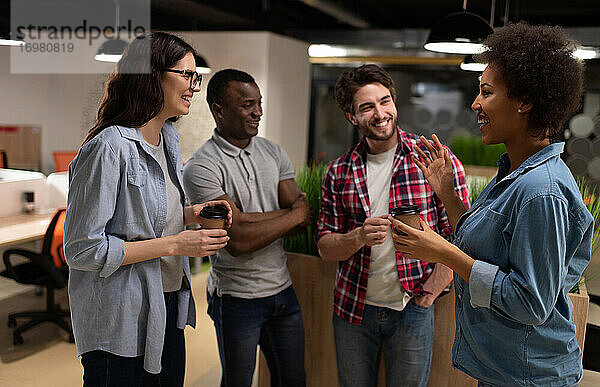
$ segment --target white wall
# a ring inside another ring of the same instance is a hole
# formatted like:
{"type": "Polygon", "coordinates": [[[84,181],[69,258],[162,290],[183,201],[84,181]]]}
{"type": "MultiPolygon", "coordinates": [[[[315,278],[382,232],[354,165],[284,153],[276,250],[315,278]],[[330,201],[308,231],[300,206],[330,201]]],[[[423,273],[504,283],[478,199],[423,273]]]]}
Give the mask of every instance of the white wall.
{"type": "MultiPolygon", "coordinates": [[[[259,134],[283,146],[290,155],[294,166],[298,167],[306,162],[308,135],[310,72],[306,43],[265,32],[186,32],[177,34],[193,45],[215,71],[226,68],[236,68],[250,73],[260,86],[264,102],[264,115],[259,128],[259,134]]],[[[54,171],[52,151],[77,150],[87,132],[93,123],[106,74],[69,74],[59,75],[49,74],[23,75],[10,73],[10,47],[0,46],[0,124],[13,124],[40,125],[42,129],[42,171],[46,174],[54,171]]],[[[205,87],[210,77],[210,73],[202,83],[202,92],[194,96],[190,114],[176,123],[181,133],[181,148],[184,160],[213,134],[214,122],[205,101],[205,87]]]]}
{"type": "Polygon", "coordinates": [[[41,137],[42,165],[42,172],[48,174],[54,171],[54,163],[52,157],[52,151],[68,150],[77,150],[84,136],[94,119],[97,101],[101,94],[102,83],[107,75],[61,74],[35,74],[31,75],[11,74],[10,69],[10,47],[0,46],[0,124],[11,124],[40,125],[42,129],[41,137]]]}
{"type": "Polygon", "coordinates": [[[270,34],[269,36],[267,80],[268,90],[268,109],[266,113],[269,123],[265,130],[265,136],[285,148],[296,168],[305,164],[307,160],[309,128],[311,70],[307,51],[308,44],[292,39],[270,34]]]}

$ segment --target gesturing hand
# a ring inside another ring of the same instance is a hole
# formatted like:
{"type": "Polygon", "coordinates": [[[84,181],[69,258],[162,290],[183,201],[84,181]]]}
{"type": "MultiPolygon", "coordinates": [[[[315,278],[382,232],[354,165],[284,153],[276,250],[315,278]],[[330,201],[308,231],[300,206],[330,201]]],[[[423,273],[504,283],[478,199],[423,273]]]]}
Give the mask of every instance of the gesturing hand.
{"type": "Polygon", "coordinates": [[[381,216],[369,218],[366,219],[363,225],[360,229],[360,233],[362,241],[366,246],[370,246],[377,245],[384,243],[387,233],[387,231],[391,224],[387,217],[385,216],[381,216]]]}
{"type": "Polygon", "coordinates": [[[430,152],[427,155],[419,146],[414,146],[413,149],[417,155],[410,153],[416,164],[422,172],[432,188],[438,196],[442,196],[446,193],[454,190],[454,177],[452,167],[452,163],[448,151],[444,148],[435,134],[432,136],[433,144],[424,137],[420,136],[420,143],[430,152]]]}

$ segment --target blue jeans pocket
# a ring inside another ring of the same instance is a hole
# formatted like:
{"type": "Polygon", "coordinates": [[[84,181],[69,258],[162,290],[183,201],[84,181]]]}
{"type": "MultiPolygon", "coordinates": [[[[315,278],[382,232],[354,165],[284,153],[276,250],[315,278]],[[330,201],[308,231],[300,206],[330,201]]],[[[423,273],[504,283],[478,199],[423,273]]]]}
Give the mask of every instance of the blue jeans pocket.
{"type": "Polygon", "coordinates": [[[433,309],[433,304],[429,307],[425,307],[417,304],[414,300],[415,299],[411,299],[409,302],[409,304],[412,304],[416,310],[418,310],[422,311],[427,312],[431,310],[432,307],[433,309]]]}

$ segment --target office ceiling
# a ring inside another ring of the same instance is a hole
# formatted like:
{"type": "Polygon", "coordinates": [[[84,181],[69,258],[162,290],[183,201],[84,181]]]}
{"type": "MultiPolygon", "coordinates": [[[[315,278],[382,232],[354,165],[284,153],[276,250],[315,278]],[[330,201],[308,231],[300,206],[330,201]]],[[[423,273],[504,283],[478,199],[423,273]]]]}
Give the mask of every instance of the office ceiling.
{"type": "MultiPolygon", "coordinates": [[[[371,30],[429,29],[439,20],[449,13],[462,10],[463,1],[459,0],[418,0],[414,1],[398,0],[152,0],[152,28],[174,30],[266,30],[309,41],[321,39],[327,40],[325,37],[371,30]]],[[[600,27],[600,0],[509,0],[508,21],[525,20],[532,23],[558,24],[567,27],[600,27]]],[[[475,13],[490,21],[492,0],[470,0],[467,5],[467,10],[475,13]]],[[[495,5],[494,26],[502,26],[507,0],[496,0],[495,5]]]]}
{"type": "MultiPolygon", "coordinates": [[[[411,41],[421,43],[423,36],[434,24],[448,14],[462,10],[463,1],[459,0],[236,0],[149,0],[151,5],[151,23],[153,29],[177,31],[242,31],[246,30],[269,31],[296,38],[312,43],[353,44],[366,46],[389,45],[398,41],[407,41],[406,32],[420,34],[411,41]]],[[[600,30],[600,0],[469,0],[467,4],[467,10],[477,14],[489,21],[492,2],[495,2],[494,26],[502,26],[508,1],[508,21],[525,20],[532,23],[557,24],[566,27],[594,27],[600,30]]],[[[0,0],[0,28],[7,28],[10,24],[10,3],[17,0],[0,0]]],[[[580,40],[591,40],[593,45],[600,45],[600,37],[575,37],[580,40]]],[[[599,35],[596,30],[592,28],[592,33],[599,35]]],[[[120,0],[124,3],[129,0],[120,0]]]]}

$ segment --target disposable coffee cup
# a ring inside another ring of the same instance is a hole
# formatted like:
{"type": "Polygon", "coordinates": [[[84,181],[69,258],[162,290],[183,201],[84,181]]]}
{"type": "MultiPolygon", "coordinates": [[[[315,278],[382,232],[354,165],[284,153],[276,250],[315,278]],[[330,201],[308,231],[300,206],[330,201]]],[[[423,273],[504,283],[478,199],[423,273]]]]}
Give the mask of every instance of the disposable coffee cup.
{"type": "MultiPolygon", "coordinates": [[[[396,207],[391,210],[391,214],[395,219],[400,221],[411,227],[416,229],[420,229],[420,208],[416,205],[406,205],[402,206],[396,207]]],[[[397,230],[394,231],[401,235],[407,235],[397,230]]]]}
{"type": "Polygon", "coordinates": [[[225,228],[226,221],[227,219],[228,211],[225,207],[218,205],[213,206],[207,206],[202,209],[200,213],[200,223],[203,229],[221,229],[225,228]]]}

